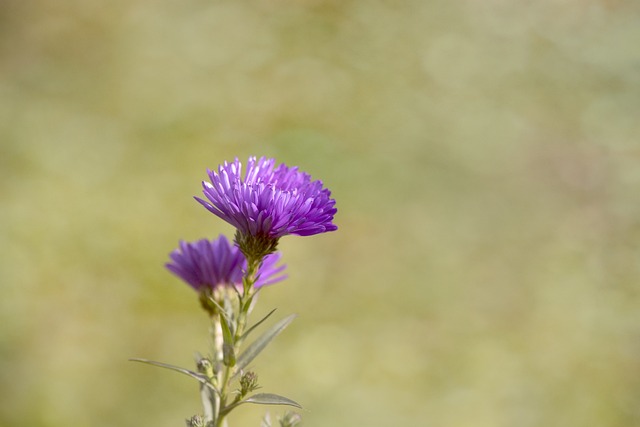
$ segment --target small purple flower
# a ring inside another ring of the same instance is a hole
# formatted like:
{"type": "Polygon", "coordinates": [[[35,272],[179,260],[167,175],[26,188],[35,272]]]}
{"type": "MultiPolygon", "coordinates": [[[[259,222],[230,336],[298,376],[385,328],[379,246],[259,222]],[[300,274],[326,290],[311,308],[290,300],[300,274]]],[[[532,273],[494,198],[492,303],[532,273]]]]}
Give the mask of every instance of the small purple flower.
{"type": "Polygon", "coordinates": [[[290,234],[305,236],[336,230],[337,226],[332,223],[333,217],[337,211],[329,190],[323,187],[322,181],[312,181],[311,176],[292,167],[281,164],[276,167],[274,159],[249,157],[246,173],[242,175],[242,165],[237,158],[230,164],[226,162],[215,171],[207,170],[211,182],[203,181],[203,192],[208,201],[196,197],[196,200],[211,212],[237,228],[241,235],[259,237],[275,240],[290,234]]]}
{"type": "MultiPolygon", "coordinates": [[[[221,235],[218,239],[211,241],[204,239],[191,243],[180,241],[179,247],[170,254],[171,262],[165,264],[166,268],[186,282],[196,290],[201,291],[207,288],[212,290],[222,286],[234,286],[242,290],[242,282],[247,263],[244,256],[237,246],[230,243],[225,236],[221,235]]],[[[281,253],[275,253],[265,257],[258,270],[258,276],[254,286],[258,288],[278,282],[286,278],[286,275],[278,275],[285,269],[286,265],[276,266],[281,257],[281,253]]]]}

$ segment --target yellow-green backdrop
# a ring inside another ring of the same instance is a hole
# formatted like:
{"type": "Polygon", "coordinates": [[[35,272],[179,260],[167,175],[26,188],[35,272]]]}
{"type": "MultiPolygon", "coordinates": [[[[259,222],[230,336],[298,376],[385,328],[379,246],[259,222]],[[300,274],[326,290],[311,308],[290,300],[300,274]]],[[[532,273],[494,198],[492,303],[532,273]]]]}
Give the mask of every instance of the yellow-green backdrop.
{"type": "MultiPolygon", "coordinates": [[[[4,0],[0,12],[0,425],[37,427],[178,426],[199,410],[197,385],[186,376],[126,361],[135,356],[190,367],[194,352],[207,350],[207,323],[193,291],[162,268],[177,240],[232,235],[233,229],[194,202],[207,169],[227,160],[263,154],[299,167],[325,182],[338,202],[337,232],[313,237],[286,236],[280,244],[291,277],[261,294],[258,313],[277,307],[279,317],[295,311],[299,317],[254,364],[264,389],[301,401],[305,426],[414,426],[461,427],[596,426],[631,427],[640,425],[640,65],[640,3],[634,0],[386,0],[4,0]]],[[[264,408],[250,407],[231,416],[230,427],[259,425],[264,408]]]]}

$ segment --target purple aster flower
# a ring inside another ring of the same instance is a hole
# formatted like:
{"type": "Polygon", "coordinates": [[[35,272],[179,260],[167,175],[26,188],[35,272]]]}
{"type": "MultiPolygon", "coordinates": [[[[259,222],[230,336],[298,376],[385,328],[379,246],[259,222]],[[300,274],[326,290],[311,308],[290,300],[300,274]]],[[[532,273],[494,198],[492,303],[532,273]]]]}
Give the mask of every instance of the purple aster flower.
{"type": "Polygon", "coordinates": [[[298,170],[297,167],[288,167],[282,163],[276,167],[274,159],[249,157],[246,172],[242,175],[242,165],[237,158],[230,164],[226,162],[215,171],[207,170],[211,182],[203,181],[203,192],[208,201],[196,197],[196,200],[211,212],[237,228],[241,235],[256,237],[277,242],[279,238],[289,234],[305,236],[336,230],[337,226],[332,223],[333,217],[337,211],[329,190],[323,187],[322,181],[312,180],[310,175],[298,170]]]}
{"type": "MultiPolygon", "coordinates": [[[[211,241],[204,239],[191,243],[180,241],[179,247],[170,254],[171,262],[165,264],[166,268],[186,282],[197,291],[212,290],[219,287],[232,286],[242,289],[243,276],[247,266],[246,259],[238,247],[230,243],[225,236],[221,235],[218,239],[211,241]]],[[[287,276],[279,274],[285,269],[286,265],[276,266],[281,257],[281,253],[275,253],[265,257],[258,270],[257,277],[254,287],[259,288],[283,280],[287,276]]]]}

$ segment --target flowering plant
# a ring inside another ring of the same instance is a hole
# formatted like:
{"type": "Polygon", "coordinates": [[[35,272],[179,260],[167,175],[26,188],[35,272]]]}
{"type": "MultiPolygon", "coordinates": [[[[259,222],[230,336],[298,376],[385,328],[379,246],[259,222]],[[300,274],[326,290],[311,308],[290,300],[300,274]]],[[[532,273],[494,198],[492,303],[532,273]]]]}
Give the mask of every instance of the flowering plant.
{"type": "MultiPolygon", "coordinates": [[[[208,356],[196,355],[196,371],[145,359],[130,359],[173,370],[192,377],[199,382],[203,414],[194,416],[186,421],[188,427],[218,427],[227,425],[227,415],[239,406],[248,403],[270,405],[287,405],[300,408],[299,404],[289,398],[271,393],[252,393],[259,388],[256,374],[248,369],[250,364],[294,319],[295,314],[282,319],[246,346],[244,341],[273,314],[273,310],[249,327],[248,319],[256,300],[257,293],[264,287],[285,280],[284,265],[277,265],[283,256],[276,250],[279,239],[289,234],[305,236],[336,230],[333,220],[336,210],[330,191],[319,180],[313,181],[308,174],[282,164],[276,167],[274,159],[249,157],[246,173],[242,176],[242,165],[238,159],[231,163],[226,162],[215,172],[208,170],[210,181],[203,181],[203,193],[207,200],[196,197],[197,201],[214,214],[237,228],[233,245],[223,234],[214,240],[203,239],[190,243],[181,241],[178,248],[171,253],[166,268],[197,291],[201,305],[211,319],[212,349],[208,356]]],[[[299,414],[289,413],[278,420],[282,427],[293,426],[300,422],[299,414]]],[[[263,422],[263,426],[270,426],[268,415],[263,422]]]]}

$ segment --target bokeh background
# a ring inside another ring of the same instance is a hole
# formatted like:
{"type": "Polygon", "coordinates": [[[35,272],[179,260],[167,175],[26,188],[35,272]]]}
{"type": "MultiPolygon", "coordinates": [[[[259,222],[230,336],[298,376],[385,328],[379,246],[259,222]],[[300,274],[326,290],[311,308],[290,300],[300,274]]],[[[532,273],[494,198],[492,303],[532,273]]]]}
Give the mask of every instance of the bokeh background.
{"type": "MultiPolygon", "coordinates": [[[[277,306],[280,317],[295,311],[301,316],[254,364],[265,390],[283,394],[304,404],[304,426],[492,426],[640,426],[640,62],[640,3],[634,0],[461,0],[457,1],[275,0],[2,0],[0,10],[0,426],[64,427],[89,426],[177,426],[200,409],[196,383],[185,376],[126,361],[135,356],[190,367],[195,351],[207,351],[207,323],[193,292],[162,268],[169,252],[182,240],[234,232],[193,200],[208,169],[237,156],[266,155],[301,168],[326,183],[337,200],[339,231],[315,237],[287,237],[280,242],[291,278],[261,294],[259,314],[277,306]]],[[[231,416],[231,426],[259,426],[263,407],[248,407],[231,416]]],[[[286,409],[271,407],[274,417],[286,409]]]]}

